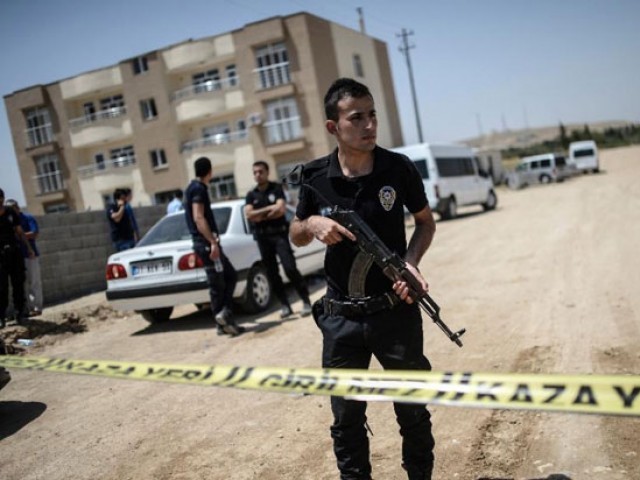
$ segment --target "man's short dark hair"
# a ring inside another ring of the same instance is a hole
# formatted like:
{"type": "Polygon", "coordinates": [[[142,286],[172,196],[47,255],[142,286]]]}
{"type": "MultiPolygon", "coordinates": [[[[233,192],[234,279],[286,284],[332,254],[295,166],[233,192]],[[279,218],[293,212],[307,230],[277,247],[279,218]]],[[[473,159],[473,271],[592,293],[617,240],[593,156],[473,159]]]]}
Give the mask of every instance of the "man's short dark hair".
{"type": "Polygon", "coordinates": [[[1,188],[0,190],[0,197],[4,198],[5,195],[3,190],[1,188]]]}
{"type": "Polygon", "coordinates": [[[175,193],[175,197],[179,199],[182,199],[183,197],[183,191],[181,190],[177,190],[175,193]]]}
{"type": "Polygon", "coordinates": [[[126,196],[124,189],[118,188],[114,190],[113,197],[113,201],[116,202],[124,196],[126,196]]]}
{"type": "Polygon", "coordinates": [[[252,166],[255,167],[260,166],[265,168],[268,173],[270,171],[269,166],[267,162],[262,160],[257,160],[259,161],[255,161],[252,166]]]}
{"type": "Polygon", "coordinates": [[[325,115],[328,120],[336,121],[339,119],[338,102],[344,98],[348,97],[357,98],[361,98],[367,96],[373,99],[373,97],[367,86],[350,78],[339,78],[330,86],[324,98],[325,115]]]}
{"type": "Polygon", "coordinates": [[[212,164],[209,158],[205,157],[200,157],[194,162],[195,176],[201,178],[206,176],[212,169],[212,164]]]}

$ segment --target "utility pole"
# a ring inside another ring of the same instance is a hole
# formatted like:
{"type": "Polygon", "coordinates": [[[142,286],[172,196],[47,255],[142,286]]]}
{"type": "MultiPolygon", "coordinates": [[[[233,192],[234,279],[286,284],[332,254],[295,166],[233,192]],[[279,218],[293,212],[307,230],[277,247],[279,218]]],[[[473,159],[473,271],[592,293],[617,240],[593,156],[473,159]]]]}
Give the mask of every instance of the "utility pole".
{"type": "Polygon", "coordinates": [[[413,100],[419,143],[423,143],[423,139],[422,130],[419,113],[416,94],[411,62],[410,57],[409,50],[416,47],[413,45],[409,45],[408,40],[408,36],[413,35],[413,31],[408,31],[403,28],[401,33],[395,36],[402,38],[402,44],[399,49],[405,56],[408,70],[412,96],[413,100]]]}
{"type": "Polygon", "coordinates": [[[359,19],[359,23],[360,33],[365,34],[366,34],[363,11],[362,7],[357,7],[356,9],[358,13],[359,19]]]}

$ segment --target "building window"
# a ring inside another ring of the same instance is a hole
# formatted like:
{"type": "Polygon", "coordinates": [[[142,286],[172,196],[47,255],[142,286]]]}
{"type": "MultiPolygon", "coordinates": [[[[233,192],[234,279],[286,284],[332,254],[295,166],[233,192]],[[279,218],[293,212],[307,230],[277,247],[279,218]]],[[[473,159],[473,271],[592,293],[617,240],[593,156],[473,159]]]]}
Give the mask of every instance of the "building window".
{"type": "Polygon", "coordinates": [[[263,89],[272,88],[281,85],[291,83],[288,54],[284,42],[275,44],[269,45],[256,50],[256,68],[254,71],[257,75],[257,89],[263,89]]]}
{"type": "Polygon", "coordinates": [[[27,147],[33,147],[54,141],[53,131],[49,111],[46,107],[37,107],[25,111],[26,122],[27,126],[27,147]]]}
{"type": "Polygon", "coordinates": [[[94,155],[95,167],[98,170],[104,170],[106,167],[104,155],[101,153],[94,155]]]}
{"type": "Polygon", "coordinates": [[[134,75],[137,75],[142,73],[148,71],[148,64],[147,59],[144,55],[140,57],[136,57],[136,58],[132,60],[132,64],[134,75]]]}
{"type": "Polygon", "coordinates": [[[131,164],[135,164],[136,161],[133,146],[127,146],[123,147],[110,150],[110,158],[111,162],[114,167],[119,167],[126,166],[131,164]]]}
{"type": "Polygon", "coordinates": [[[95,120],[95,113],[96,115],[95,107],[93,102],[87,102],[83,104],[83,110],[85,119],[86,119],[91,122],[95,120]]]}
{"type": "Polygon", "coordinates": [[[167,166],[168,164],[165,153],[164,149],[156,149],[150,151],[150,156],[153,169],[159,169],[167,166]]]}
{"type": "Polygon", "coordinates": [[[150,120],[158,116],[154,98],[148,98],[150,99],[140,100],[140,104],[142,115],[143,120],[150,120]]]}
{"type": "Polygon", "coordinates": [[[272,144],[284,142],[296,139],[300,137],[302,132],[300,118],[298,112],[296,103],[294,97],[288,97],[266,103],[266,110],[267,120],[264,125],[266,134],[266,144],[272,144]]]}
{"type": "Polygon", "coordinates": [[[226,73],[228,84],[229,87],[236,86],[238,83],[237,73],[236,66],[237,65],[234,64],[226,66],[226,73]]]}
{"type": "Polygon", "coordinates": [[[55,203],[53,204],[48,204],[44,205],[44,210],[45,214],[66,213],[70,212],[70,209],[67,203],[55,203]]]}
{"type": "Polygon", "coordinates": [[[212,199],[220,200],[225,199],[235,198],[237,195],[234,178],[235,177],[231,174],[223,176],[213,177],[210,183],[209,188],[212,199]]]}
{"type": "Polygon", "coordinates": [[[236,121],[236,130],[238,139],[243,139],[247,138],[248,133],[247,129],[246,120],[244,119],[240,119],[236,121]]]}
{"type": "Polygon", "coordinates": [[[192,83],[195,87],[194,89],[195,93],[199,93],[212,91],[221,89],[220,75],[218,69],[213,69],[206,72],[197,73],[192,76],[192,83]]]}
{"type": "Polygon", "coordinates": [[[62,175],[60,168],[58,156],[55,154],[47,154],[34,157],[37,174],[36,176],[39,194],[44,194],[59,191],[65,188],[62,175]]]}
{"type": "Polygon", "coordinates": [[[359,54],[354,54],[353,57],[353,64],[354,72],[357,77],[364,77],[364,72],[361,58],[359,54]]]}
{"type": "Polygon", "coordinates": [[[100,101],[100,107],[102,111],[112,111],[120,109],[124,106],[124,100],[122,95],[116,95],[108,97],[102,98],[100,101]]]}
{"type": "Polygon", "coordinates": [[[216,125],[205,127],[202,130],[202,136],[205,145],[228,143],[230,140],[230,131],[228,123],[224,122],[216,125]]]}

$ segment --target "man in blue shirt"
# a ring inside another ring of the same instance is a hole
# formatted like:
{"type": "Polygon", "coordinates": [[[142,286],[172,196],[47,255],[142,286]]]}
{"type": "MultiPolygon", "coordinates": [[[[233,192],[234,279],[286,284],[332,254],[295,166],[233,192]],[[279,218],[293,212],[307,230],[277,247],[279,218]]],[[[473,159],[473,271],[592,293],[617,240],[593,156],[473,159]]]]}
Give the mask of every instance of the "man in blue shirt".
{"type": "Polygon", "coordinates": [[[126,207],[127,203],[126,199],[127,195],[123,189],[115,189],[113,196],[114,203],[110,204],[107,209],[107,216],[110,226],[111,238],[115,249],[119,252],[134,247],[136,242],[134,227],[129,213],[126,207]]]}
{"type": "Polygon", "coordinates": [[[181,189],[175,192],[175,196],[167,206],[167,214],[177,212],[183,210],[183,193],[181,189]]]}
{"type": "Polygon", "coordinates": [[[40,255],[36,243],[39,232],[39,227],[35,218],[31,215],[21,210],[16,200],[11,199],[6,201],[6,205],[12,208],[18,214],[21,227],[30,245],[34,255],[30,258],[26,245],[21,244],[21,248],[26,268],[25,298],[30,316],[37,316],[41,314],[43,309],[43,299],[41,278],[39,257],[40,255]]]}

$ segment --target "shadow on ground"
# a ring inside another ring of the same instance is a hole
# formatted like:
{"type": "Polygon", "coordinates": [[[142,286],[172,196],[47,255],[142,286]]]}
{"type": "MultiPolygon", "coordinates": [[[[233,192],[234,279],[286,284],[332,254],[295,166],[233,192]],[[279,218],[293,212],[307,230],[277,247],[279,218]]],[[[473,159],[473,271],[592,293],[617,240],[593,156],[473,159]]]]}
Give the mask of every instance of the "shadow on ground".
{"type": "MultiPolygon", "coordinates": [[[[216,329],[210,311],[208,307],[182,316],[172,317],[169,321],[147,325],[146,327],[133,333],[132,336],[148,335],[176,331],[187,331],[216,329]]],[[[245,325],[247,333],[262,333],[285,323],[303,318],[294,310],[294,314],[284,319],[259,321],[264,317],[278,315],[281,306],[274,300],[269,307],[264,311],[257,314],[246,314],[241,312],[239,308],[234,308],[236,322],[240,325],[248,323],[255,323],[251,326],[245,325]]],[[[319,290],[323,290],[326,286],[324,278],[319,275],[313,275],[306,278],[309,291],[312,295],[319,290]]],[[[292,303],[298,302],[299,298],[293,288],[288,284],[287,289],[288,297],[292,303]]]]}
{"type": "MultiPolygon", "coordinates": [[[[528,479],[526,480],[572,480],[571,477],[564,474],[552,474],[545,477],[539,477],[528,479]]],[[[517,480],[513,477],[480,477],[476,480],[517,480]]]]}
{"type": "Polygon", "coordinates": [[[36,402],[6,401],[0,401],[0,441],[16,433],[28,424],[39,417],[45,411],[47,407],[44,403],[36,402]]]}

